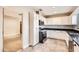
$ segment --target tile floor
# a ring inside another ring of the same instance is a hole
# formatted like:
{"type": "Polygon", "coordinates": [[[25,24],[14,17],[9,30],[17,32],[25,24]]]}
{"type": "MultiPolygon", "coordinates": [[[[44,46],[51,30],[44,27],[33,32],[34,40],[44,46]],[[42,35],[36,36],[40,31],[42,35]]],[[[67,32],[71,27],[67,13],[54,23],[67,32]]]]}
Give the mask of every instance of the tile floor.
{"type": "Polygon", "coordinates": [[[46,42],[42,44],[40,43],[33,47],[29,47],[23,50],[20,51],[22,52],[68,52],[68,47],[67,49],[66,42],[64,40],[54,39],[47,39],[47,41],[46,42]]]}

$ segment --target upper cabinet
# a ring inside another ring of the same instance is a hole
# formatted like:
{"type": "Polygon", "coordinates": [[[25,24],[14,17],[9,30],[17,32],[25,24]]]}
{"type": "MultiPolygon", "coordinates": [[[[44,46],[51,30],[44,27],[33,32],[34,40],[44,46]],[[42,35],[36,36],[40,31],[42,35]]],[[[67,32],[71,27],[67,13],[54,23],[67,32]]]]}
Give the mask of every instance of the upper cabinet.
{"type": "Polygon", "coordinates": [[[69,16],[63,16],[61,17],[55,17],[47,18],[46,21],[46,25],[71,25],[71,19],[69,19],[69,16]]]}
{"type": "Polygon", "coordinates": [[[77,15],[73,15],[72,18],[72,23],[73,25],[77,25],[77,28],[79,28],[79,14],[75,14],[77,15]]]}
{"type": "Polygon", "coordinates": [[[72,17],[71,15],[72,25],[77,25],[77,15],[73,15],[72,17]]]}
{"type": "Polygon", "coordinates": [[[79,7],[77,7],[75,11],[70,15],[70,19],[72,20],[72,25],[77,25],[79,28],[79,7]]]}
{"type": "Polygon", "coordinates": [[[79,28],[79,14],[77,14],[77,28],[79,28]]]}
{"type": "Polygon", "coordinates": [[[46,23],[46,18],[44,16],[40,15],[39,16],[39,20],[43,21],[44,23],[45,25],[46,23]]]}

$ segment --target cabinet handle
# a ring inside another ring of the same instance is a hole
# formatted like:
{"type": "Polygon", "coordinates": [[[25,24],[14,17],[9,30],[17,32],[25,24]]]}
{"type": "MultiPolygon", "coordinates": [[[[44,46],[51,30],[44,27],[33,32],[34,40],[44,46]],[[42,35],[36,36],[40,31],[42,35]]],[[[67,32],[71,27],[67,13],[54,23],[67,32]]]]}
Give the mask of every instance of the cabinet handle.
{"type": "Polygon", "coordinates": [[[76,46],[76,44],[73,45],[76,46]]]}

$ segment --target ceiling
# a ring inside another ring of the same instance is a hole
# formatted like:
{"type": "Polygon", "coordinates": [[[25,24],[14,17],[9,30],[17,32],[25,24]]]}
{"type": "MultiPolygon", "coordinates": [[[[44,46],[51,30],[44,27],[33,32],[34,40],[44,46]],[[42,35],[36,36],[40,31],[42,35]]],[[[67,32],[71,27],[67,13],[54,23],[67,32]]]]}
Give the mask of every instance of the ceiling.
{"type": "Polygon", "coordinates": [[[41,12],[43,16],[51,16],[55,15],[66,14],[64,13],[68,14],[66,13],[71,13],[78,7],[74,6],[36,6],[31,8],[35,9],[33,10],[37,10],[41,9],[43,11],[39,11],[41,12]]]}
{"type": "Polygon", "coordinates": [[[53,16],[59,16],[68,15],[74,11],[77,7],[78,6],[15,6],[17,7],[13,6],[15,7],[12,6],[10,7],[5,7],[5,8],[18,11],[20,13],[24,12],[25,11],[32,10],[39,11],[41,9],[40,13],[44,16],[46,17],[53,16]]]}

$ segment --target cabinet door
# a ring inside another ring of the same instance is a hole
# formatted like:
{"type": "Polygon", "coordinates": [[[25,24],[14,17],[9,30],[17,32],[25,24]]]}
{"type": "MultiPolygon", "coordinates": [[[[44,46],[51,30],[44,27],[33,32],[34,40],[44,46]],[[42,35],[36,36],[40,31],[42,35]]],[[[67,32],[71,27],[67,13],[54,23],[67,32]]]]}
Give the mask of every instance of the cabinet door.
{"type": "Polygon", "coordinates": [[[0,7],[0,52],[3,51],[3,8],[0,7]]]}
{"type": "Polygon", "coordinates": [[[77,45],[75,46],[74,47],[74,52],[79,52],[79,46],[77,45]]]}
{"type": "Polygon", "coordinates": [[[77,15],[73,15],[72,18],[72,23],[73,25],[77,25],[77,15]]]}
{"type": "Polygon", "coordinates": [[[79,28],[79,14],[77,14],[77,28],[79,28]]]}

